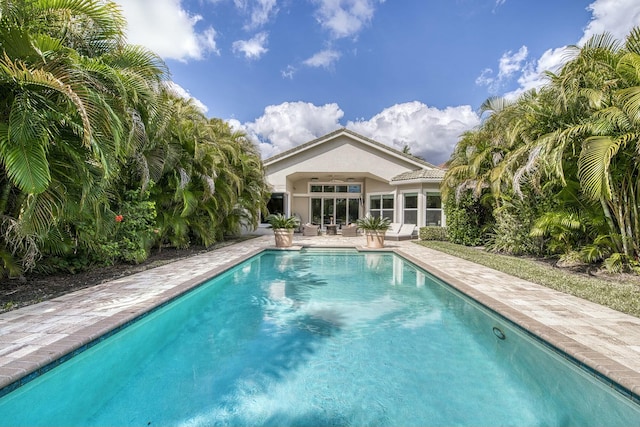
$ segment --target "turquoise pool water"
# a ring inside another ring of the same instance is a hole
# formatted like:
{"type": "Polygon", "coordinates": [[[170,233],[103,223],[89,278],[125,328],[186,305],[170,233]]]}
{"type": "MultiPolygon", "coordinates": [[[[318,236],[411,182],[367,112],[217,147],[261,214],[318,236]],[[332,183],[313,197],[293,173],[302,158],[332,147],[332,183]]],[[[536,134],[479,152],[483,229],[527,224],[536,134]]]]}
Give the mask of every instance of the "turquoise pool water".
{"type": "Polygon", "coordinates": [[[604,384],[487,311],[470,302],[433,277],[393,254],[336,251],[266,252],[238,266],[158,310],[0,399],[0,425],[202,426],[206,425],[397,426],[506,425],[521,426],[562,425],[591,426],[640,425],[640,408],[604,384]],[[494,328],[501,330],[506,339],[500,339],[494,328]]]}

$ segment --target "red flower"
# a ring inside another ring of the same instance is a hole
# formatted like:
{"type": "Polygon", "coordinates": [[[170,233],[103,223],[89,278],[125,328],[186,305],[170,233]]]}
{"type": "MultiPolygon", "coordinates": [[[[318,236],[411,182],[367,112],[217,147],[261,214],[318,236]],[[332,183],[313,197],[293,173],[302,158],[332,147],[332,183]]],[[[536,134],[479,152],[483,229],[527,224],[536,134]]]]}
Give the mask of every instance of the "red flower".
{"type": "Polygon", "coordinates": [[[115,221],[118,222],[118,223],[123,221],[123,215],[116,215],[115,217],[115,221]]]}

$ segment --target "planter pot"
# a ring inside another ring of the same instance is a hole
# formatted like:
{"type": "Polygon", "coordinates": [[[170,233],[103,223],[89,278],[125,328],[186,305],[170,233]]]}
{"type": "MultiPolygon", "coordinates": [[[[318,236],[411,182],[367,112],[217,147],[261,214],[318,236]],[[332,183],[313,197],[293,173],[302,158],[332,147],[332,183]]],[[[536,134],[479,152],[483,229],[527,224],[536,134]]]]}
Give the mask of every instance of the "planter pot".
{"type": "Polygon", "coordinates": [[[294,229],[274,229],[275,243],[276,247],[283,248],[287,247],[291,247],[293,243],[293,239],[294,229]]]}
{"type": "Polygon", "coordinates": [[[386,230],[365,230],[366,239],[368,248],[378,249],[384,247],[384,242],[386,230]]]}

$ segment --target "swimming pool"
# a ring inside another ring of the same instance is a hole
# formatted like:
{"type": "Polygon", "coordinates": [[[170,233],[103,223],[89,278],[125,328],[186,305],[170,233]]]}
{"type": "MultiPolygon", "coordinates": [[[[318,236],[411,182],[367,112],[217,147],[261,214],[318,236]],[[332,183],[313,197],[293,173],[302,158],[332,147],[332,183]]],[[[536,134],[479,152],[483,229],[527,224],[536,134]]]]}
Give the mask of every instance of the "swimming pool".
{"type": "Polygon", "coordinates": [[[0,425],[549,425],[637,425],[640,418],[639,408],[601,382],[478,305],[462,298],[453,289],[399,257],[389,253],[363,253],[338,251],[266,252],[240,265],[147,316],[1,399],[0,425]]]}

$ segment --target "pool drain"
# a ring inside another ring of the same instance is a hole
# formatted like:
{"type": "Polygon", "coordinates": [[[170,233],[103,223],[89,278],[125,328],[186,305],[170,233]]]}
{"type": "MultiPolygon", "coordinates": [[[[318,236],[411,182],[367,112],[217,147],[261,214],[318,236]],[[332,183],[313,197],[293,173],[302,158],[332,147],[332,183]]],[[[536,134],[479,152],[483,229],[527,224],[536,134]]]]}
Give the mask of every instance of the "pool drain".
{"type": "Polygon", "coordinates": [[[503,340],[507,337],[501,329],[497,327],[493,327],[493,332],[495,336],[501,340],[503,340]]]}

